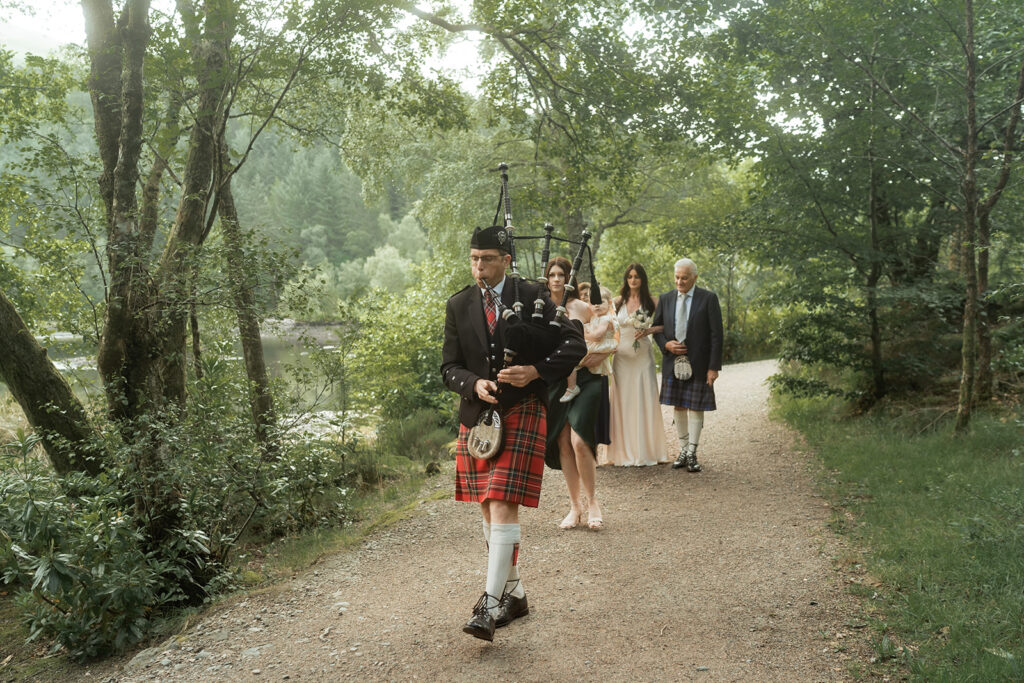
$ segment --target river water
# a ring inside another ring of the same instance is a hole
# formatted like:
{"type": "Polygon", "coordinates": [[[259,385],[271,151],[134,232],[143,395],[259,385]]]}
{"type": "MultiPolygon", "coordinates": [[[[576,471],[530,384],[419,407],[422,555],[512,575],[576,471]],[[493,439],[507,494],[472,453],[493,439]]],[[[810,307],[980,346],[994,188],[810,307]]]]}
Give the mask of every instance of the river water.
{"type": "MultiPolygon", "coordinates": [[[[276,321],[267,326],[267,332],[263,337],[264,354],[270,374],[278,377],[285,376],[285,368],[295,364],[304,365],[310,348],[332,350],[337,342],[336,331],[339,327],[332,325],[307,325],[290,321],[276,321]]],[[[39,343],[46,348],[48,357],[67,380],[76,394],[81,398],[98,397],[101,390],[100,381],[96,365],[96,350],[94,346],[83,341],[82,336],[64,332],[56,332],[51,334],[36,336],[39,343]]],[[[236,342],[234,352],[226,360],[243,364],[240,343],[236,342]]],[[[0,406],[6,403],[11,394],[6,385],[0,380],[0,406]]]]}

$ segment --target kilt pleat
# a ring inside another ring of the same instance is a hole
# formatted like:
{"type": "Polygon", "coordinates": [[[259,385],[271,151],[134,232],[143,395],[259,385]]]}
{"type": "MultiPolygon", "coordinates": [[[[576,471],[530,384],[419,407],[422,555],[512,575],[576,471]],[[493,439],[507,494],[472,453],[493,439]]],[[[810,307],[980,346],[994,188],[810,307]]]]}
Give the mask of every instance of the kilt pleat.
{"type": "Polygon", "coordinates": [[[672,376],[662,378],[662,384],[659,403],[667,405],[700,411],[716,411],[716,403],[714,389],[703,380],[698,380],[696,375],[687,380],[679,380],[672,376]]]}
{"type": "Polygon", "coordinates": [[[460,424],[456,453],[456,486],[455,497],[457,501],[481,502],[487,499],[505,500],[529,507],[538,507],[543,474],[546,433],[546,415],[544,403],[533,394],[502,413],[504,424],[502,451],[490,460],[479,460],[469,455],[467,445],[468,428],[460,424]]]}

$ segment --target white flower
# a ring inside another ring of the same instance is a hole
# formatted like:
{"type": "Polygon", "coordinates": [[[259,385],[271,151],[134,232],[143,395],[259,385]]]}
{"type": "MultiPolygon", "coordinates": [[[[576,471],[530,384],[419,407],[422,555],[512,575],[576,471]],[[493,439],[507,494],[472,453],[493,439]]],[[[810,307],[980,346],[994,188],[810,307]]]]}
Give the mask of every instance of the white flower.
{"type": "MultiPolygon", "coordinates": [[[[631,323],[635,330],[639,332],[643,332],[647,330],[652,326],[653,316],[648,314],[642,307],[636,310],[630,317],[631,323]]],[[[633,344],[634,351],[639,349],[639,338],[635,338],[633,344]]]]}

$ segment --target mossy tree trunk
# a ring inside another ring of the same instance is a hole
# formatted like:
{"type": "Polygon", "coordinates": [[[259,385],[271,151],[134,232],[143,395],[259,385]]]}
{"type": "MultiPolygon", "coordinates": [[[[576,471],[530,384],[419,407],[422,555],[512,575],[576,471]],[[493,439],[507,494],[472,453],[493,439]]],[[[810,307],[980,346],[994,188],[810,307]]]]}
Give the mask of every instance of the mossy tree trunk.
{"type": "MultiPolygon", "coordinates": [[[[230,11],[197,13],[190,2],[178,2],[196,81],[191,103],[192,120],[177,212],[161,256],[152,264],[151,251],[156,230],[154,205],[159,196],[159,179],[166,166],[165,158],[158,158],[143,190],[143,210],[139,210],[137,198],[144,115],[143,65],[150,34],[148,0],[127,0],[119,17],[115,18],[110,0],[83,0],[91,65],[90,90],[93,98],[96,136],[104,169],[99,181],[102,196],[107,197],[107,254],[110,283],[97,363],[105,388],[109,414],[116,422],[126,443],[132,444],[133,464],[144,483],[135,501],[150,545],[161,543],[181,521],[181,493],[167,483],[171,446],[154,431],[150,417],[158,413],[173,421],[184,406],[187,326],[194,261],[206,236],[217,136],[223,125],[224,102],[228,85],[226,49],[235,34],[230,11]],[[114,56],[121,69],[113,69],[114,56]],[[111,97],[121,106],[110,106],[111,97]]],[[[177,130],[176,116],[169,116],[167,124],[177,130]]]]}
{"type": "Polygon", "coordinates": [[[246,259],[240,222],[231,187],[231,170],[228,147],[221,135],[218,181],[219,202],[218,209],[228,268],[228,278],[233,299],[246,369],[250,385],[250,403],[256,437],[267,457],[276,458],[279,452],[277,437],[277,423],[272,394],[263,351],[255,292],[258,285],[258,278],[251,261],[246,259]]]}
{"type": "Polygon", "coordinates": [[[83,406],[74,395],[69,385],[47,357],[46,349],[40,346],[6,295],[0,290],[0,377],[21,407],[29,423],[42,439],[43,446],[55,471],[63,475],[77,470],[96,476],[101,471],[103,463],[95,435],[83,406]]]}
{"type": "Polygon", "coordinates": [[[965,170],[961,187],[965,202],[963,222],[963,246],[961,264],[965,282],[965,299],[963,311],[961,374],[955,429],[958,433],[966,430],[972,414],[976,376],[976,336],[978,311],[978,287],[975,242],[977,237],[978,193],[976,172],[978,156],[977,102],[976,98],[977,64],[974,39],[973,0],[966,0],[965,5],[966,32],[964,45],[966,64],[965,88],[967,111],[967,138],[964,159],[965,170]]]}

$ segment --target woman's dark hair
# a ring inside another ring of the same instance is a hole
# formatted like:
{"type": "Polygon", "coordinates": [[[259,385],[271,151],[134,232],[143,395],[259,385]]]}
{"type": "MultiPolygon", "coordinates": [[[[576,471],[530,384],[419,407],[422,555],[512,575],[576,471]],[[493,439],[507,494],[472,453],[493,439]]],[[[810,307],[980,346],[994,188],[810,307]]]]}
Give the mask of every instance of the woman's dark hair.
{"type": "Polygon", "coordinates": [[[622,303],[627,301],[631,292],[628,281],[629,273],[635,270],[641,279],[640,292],[641,308],[650,314],[653,314],[655,307],[655,303],[649,291],[648,278],[646,271],[641,263],[631,263],[624,271],[622,287],[620,293],[620,299],[622,303]]]}
{"type": "MultiPolygon", "coordinates": [[[[549,261],[546,265],[544,271],[545,279],[549,276],[550,271],[553,266],[557,266],[561,268],[566,278],[566,284],[569,285],[568,278],[572,270],[572,266],[568,259],[560,256],[556,256],[549,261]]],[[[567,288],[565,300],[560,303],[564,306],[573,299],[578,297],[578,293],[575,289],[570,292],[567,288]]],[[[548,291],[550,297],[550,289],[548,291]]]]}

